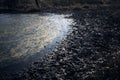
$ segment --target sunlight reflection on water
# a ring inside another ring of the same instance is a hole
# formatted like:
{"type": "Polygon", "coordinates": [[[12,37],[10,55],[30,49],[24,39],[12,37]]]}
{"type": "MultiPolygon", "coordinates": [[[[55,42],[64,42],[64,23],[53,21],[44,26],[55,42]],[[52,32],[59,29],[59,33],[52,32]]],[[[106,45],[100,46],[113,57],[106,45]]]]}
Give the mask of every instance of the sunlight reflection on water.
{"type": "Polygon", "coordinates": [[[15,59],[19,58],[23,56],[33,55],[39,52],[40,52],[40,50],[44,49],[44,47],[51,43],[52,43],[53,40],[57,38],[55,37],[61,37],[61,39],[63,38],[70,28],[70,26],[73,22],[73,20],[68,18],[64,18],[67,16],[71,16],[69,15],[64,15],[50,14],[48,13],[44,15],[36,14],[0,14],[0,62],[4,61],[5,60],[15,59]]]}

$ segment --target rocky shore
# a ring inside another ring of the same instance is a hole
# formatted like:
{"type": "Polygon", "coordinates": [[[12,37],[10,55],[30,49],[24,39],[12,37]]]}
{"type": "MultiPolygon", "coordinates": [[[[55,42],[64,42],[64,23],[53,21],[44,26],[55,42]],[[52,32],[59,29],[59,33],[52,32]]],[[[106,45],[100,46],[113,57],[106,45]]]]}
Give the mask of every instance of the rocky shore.
{"type": "Polygon", "coordinates": [[[74,19],[76,24],[72,26],[73,31],[67,36],[66,40],[62,41],[62,43],[57,46],[55,50],[48,55],[47,55],[43,58],[42,58],[37,62],[36,62],[28,69],[22,72],[15,80],[119,80],[120,78],[119,74],[120,70],[120,23],[120,18],[113,16],[115,11],[111,9],[104,9],[100,10],[76,10],[70,11],[74,14],[70,17],[74,19]]]}

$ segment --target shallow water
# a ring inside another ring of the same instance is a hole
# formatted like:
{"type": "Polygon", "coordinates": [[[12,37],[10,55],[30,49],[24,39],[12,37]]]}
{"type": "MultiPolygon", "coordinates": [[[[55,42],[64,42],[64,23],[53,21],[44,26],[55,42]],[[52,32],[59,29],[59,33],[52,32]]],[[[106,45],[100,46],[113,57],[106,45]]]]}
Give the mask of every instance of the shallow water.
{"type": "MultiPolygon", "coordinates": [[[[64,18],[70,16],[70,14],[66,15],[62,15],[46,13],[44,15],[38,14],[0,14],[0,68],[3,69],[7,67],[8,68],[9,66],[10,70],[10,71],[16,67],[22,66],[27,64],[22,64],[23,62],[28,64],[30,60],[30,63],[35,61],[35,60],[39,58],[43,55],[42,52],[43,50],[46,51],[49,49],[47,48],[51,49],[54,48],[55,44],[56,45],[58,44],[55,42],[60,42],[67,34],[70,29],[70,25],[72,25],[73,21],[73,20],[69,18],[64,18]],[[14,68],[13,66],[12,66],[10,65],[14,65],[14,68]],[[15,66],[16,65],[17,63],[17,66],[15,66]]],[[[8,70],[9,72],[9,69],[8,70]]],[[[2,75],[2,72],[1,73],[2,75]]]]}

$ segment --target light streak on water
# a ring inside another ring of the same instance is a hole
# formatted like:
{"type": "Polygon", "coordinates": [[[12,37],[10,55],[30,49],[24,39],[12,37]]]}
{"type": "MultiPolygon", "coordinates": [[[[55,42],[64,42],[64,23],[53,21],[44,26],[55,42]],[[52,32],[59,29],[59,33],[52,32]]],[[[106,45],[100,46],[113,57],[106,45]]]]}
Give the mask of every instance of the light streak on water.
{"type": "Polygon", "coordinates": [[[35,54],[40,52],[46,46],[53,42],[55,39],[59,41],[60,40],[62,40],[69,30],[70,29],[70,25],[72,25],[73,21],[72,19],[66,18],[64,18],[71,15],[64,15],[50,14],[48,13],[44,15],[36,14],[0,14],[0,62],[9,60],[13,59],[17,59],[22,57],[25,56],[30,56],[35,55],[35,54]]]}

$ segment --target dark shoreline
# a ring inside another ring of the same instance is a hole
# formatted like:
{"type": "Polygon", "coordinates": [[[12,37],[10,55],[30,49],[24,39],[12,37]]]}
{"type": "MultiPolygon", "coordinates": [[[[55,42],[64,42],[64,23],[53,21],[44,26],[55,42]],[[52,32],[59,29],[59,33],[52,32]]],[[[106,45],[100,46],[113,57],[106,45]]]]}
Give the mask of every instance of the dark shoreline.
{"type": "Polygon", "coordinates": [[[66,11],[72,11],[76,10],[74,11],[79,10],[84,10],[82,11],[86,10],[84,11],[89,10],[105,10],[109,9],[110,11],[110,9],[115,10],[119,10],[120,8],[120,6],[118,5],[113,5],[109,6],[111,5],[107,6],[95,5],[94,6],[96,7],[86,6],[81,7],[77,7],[73,8],[75,7],[61,8],[52,8],[54,7],[50,8],[48,6],[48,8],[34,9],[25,10],[13,9],[0,9],[0,14],[18,14],[23,13],[24,14],[35,13],[40,12],[41,13],[45,12],[58,13],[66,11]]]}

